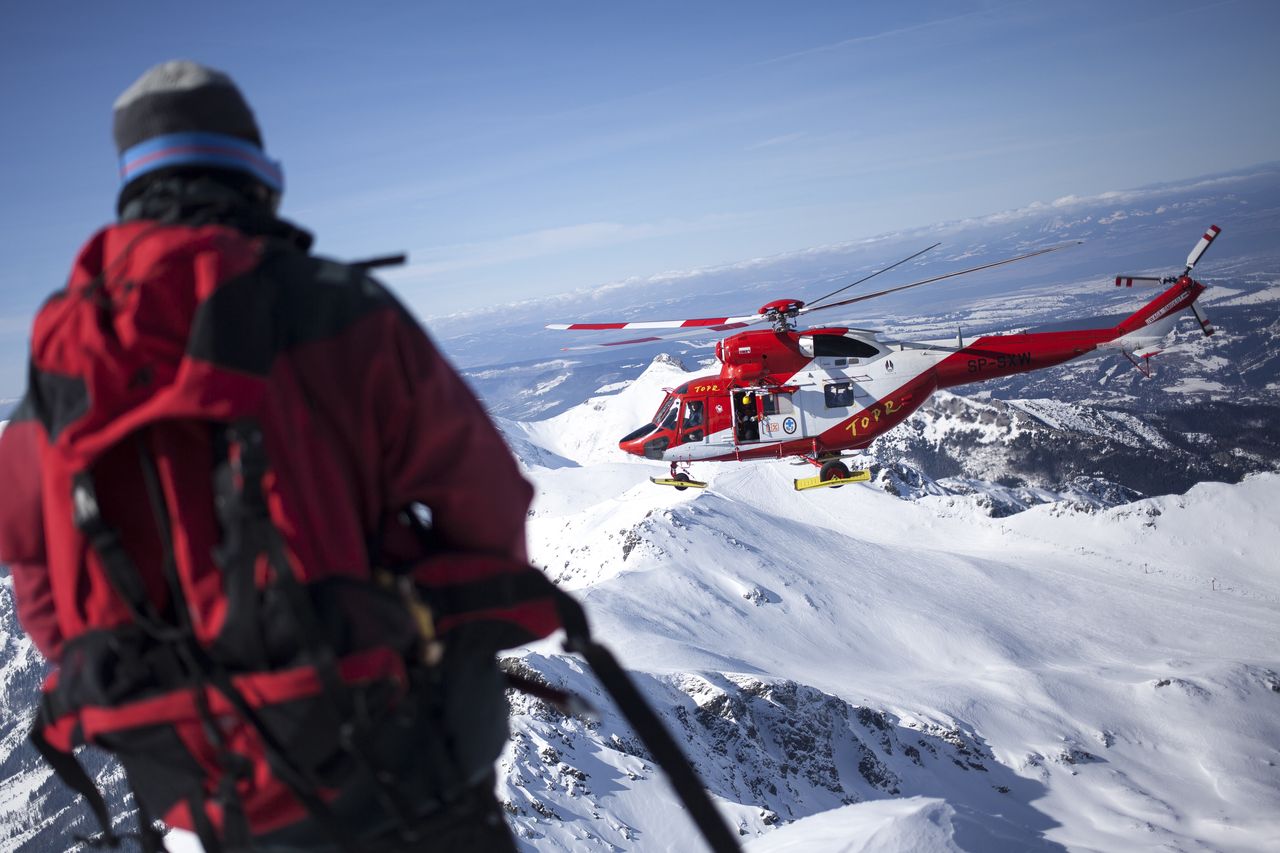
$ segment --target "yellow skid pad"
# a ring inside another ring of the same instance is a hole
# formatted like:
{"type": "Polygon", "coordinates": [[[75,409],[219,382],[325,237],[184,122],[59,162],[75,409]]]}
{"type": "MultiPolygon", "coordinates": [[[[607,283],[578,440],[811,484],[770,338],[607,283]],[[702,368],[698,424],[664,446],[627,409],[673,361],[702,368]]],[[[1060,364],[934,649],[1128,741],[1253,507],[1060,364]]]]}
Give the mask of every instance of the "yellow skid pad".
{"type": "Polygon", "coordinates": [[[820,476],[794,480],[795,488],[798,491],[816,488],[838,486],[850,483],[870,481],[871,477],[870,471],[865,470],[852,471],[848,477],[840,479],[834,479],[822,483],[820,476]]]}
{"type": "Polygon", "coordinates": [[[659,485],[670,486],[680,489],[685,488],[706,488],[708,484],[705,482],[693,480],[680,480],[672,478],[659,478],[651,477],[651,482],[659,485]]]}

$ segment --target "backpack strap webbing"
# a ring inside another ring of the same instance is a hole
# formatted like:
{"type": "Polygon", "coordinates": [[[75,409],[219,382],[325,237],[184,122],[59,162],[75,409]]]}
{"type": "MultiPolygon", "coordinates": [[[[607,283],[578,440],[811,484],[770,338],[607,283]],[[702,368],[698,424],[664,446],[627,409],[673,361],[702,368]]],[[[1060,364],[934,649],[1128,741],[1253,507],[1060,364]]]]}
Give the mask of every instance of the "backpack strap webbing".
{"type": "MultiPolygon", "coordinates": [[[[268,471],[265,438],[257,421],[244,417],[227,426],[219,442],[226,451],[226,464],[215,478],[219,513],[226,540],[214,555],[228,578],[246,580],[252,590],[253,568],[259,555],[265,555],[277,589],[281,592],[295,620],[299,636],[320,681],[322,692],[341,724],[340,741],[345,752],[354,759],[372,782],[374,793],[384,811],[396,819],[403,836],[413,835],[414,809],[375,758],[369,742],[373,725],[362,707],[352,697],[339,672],[335,649],[321,628],[314,606],[288,559],[285,543],[269,512],[262,482],[268,471]]],[[[333,822],[324,814],[331,811],[316,799],[323,812],[304,799],[308,809],[327,822],[333,822]]],[[[259,722],[252,722],[266,741],[268,734],[259,722]]],[[[255,595],[241,594],[248,600],[255,595]]]]}
{"type": "Polygon", "coordinates": [[[163,840],[164,833],[157,829],[155,817],[151,812],[138,794],[137,788],[130,782],[131,791],[137,809],[138,837],[143,853],[168,853],[163,840]]]}
{"type": "MultiPolygon", "coordinates": [[[[144,482],[156,519],[164,553],[164,572],[175,601],[176,625],[163,618],[147,594],[138,569],[123,546],[118,531],[102,517],[91,471],[85,470],[72,477],[73,521],[101,562],[108,581],[128,607],[137,624],[158,641],[170,644],[198,684],[209,684],[225,696],[241,718],[255,730],[263,744],[265,755],[275,774],[332,836],[342,851],[356,851],[355,844],[318,792],[318,785],[296,765],[235,686],[226,670],[201,650],[196,642],[174,564],[169,518],[155,464],[141,438],[136,443],[144,482]]],[[[50,744],[41,731],[44,721],[38,717],[30,739],[67,785],[87,798],[104,832],[90,844],[118,847],[120,836],[111,831],[110,816],[100,791],[71,754],[61,752],[50,744]]],[[[248,824],[233,784],[218,786],[224,812],[224,837],[219,847],[244,850],[249,838],[248,824]]],[[[230,752],[211,719],[204,692],[197,687],[197,708],[226,775],[235,767],[237,756],[230,752]]],[[[219,840],[204,811],[203,795],[199,791],[188,800],[198,835],[208,850],[219,840]]],[[[149,838],[145,831],[136,836],[145,845],[149,838]]]]}
{"type": "Polygon", "coordinates": [[[118,849],[126,838],[136,840],[144,853],[167,853],[162,834],[155,828],[153,818],[134,791],[134,798],[138,807],[137,818],[138,828],[136,832],[116,834],[112,826],[109,809],[98,787],[73,754],[57,748],[44,736],[42,719],[39,713],[29,735],[30,742],[63,783],[86,799],[101,831],[95,835],[74,835],[75,840],[91,848],[103,848],[118,849]]]}
{"type": "Polygon", "coordinates": [[[165,623],[150,600],[142,577],[123,545],[118,530],[104,519],[100,510],[92,473],[86,469],[74,475],[72,481],[73,522],[101,563],[107,581],[127,607],[136,624],[156,639],[164,643],[180,642],[187,636],[183,627],[165,623]]]}
{"type": "Polygon", "coordinates": [[[41,756],[52,768],[62,782],[86,799],[101,829],[100,834],[95,838],[76,836],[77,841],[93,846],[119,847],[122,838],[112,828],[109,810],[99,789],[71,752],[65,752],[53,746],[43,734],[43,721],[38,714],[36,720],[29,734],[29,740],[41,756]]]}

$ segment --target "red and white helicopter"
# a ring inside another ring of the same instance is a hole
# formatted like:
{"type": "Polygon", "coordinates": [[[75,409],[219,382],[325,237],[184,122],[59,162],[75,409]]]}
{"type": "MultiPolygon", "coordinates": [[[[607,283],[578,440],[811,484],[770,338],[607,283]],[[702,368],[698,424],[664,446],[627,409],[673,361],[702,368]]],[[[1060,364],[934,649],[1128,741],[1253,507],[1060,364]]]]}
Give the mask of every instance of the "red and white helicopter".
{"type": "MultiPolygon", "coordinates": [[[[1164,277],[1118,276],[1116,286],[1148,281],[1167,288],[1118,324],[1110,327],[981,336],[967,344],[892,340],[875,331],[843,327],[797,328],[796,319],[812,312],[837,308],[1065,248],[1058,246],[834,302],[819,303],[930,250],[932,246],[808,304],[796,299],[776,299],[749,315],[667,321],[551,324],[549,330],[652,330],[722,331],[767,323],[773,328],[738,332],[718,342],[715,352],[722,366],[719,373],[693,379],[668,392],[651,421],[619,440],[619,448],[630,454],[671,463],[670,477],[651,480],[680,489],[706,487],[681,469],[696,461],[737,461],[799,457],[820,468],[818,476],[795,481],[797,490],[869,479],[868,471],[850,472],[841,454],[866,449],[875,439],[901,423],[936,390],[1054,366],[1101,348],[1117,349],[1148,375],[1147,362],[1173,327],[1181,310],[1191,309],[1206,336],[1215,331],[1196,301],[1206,287],[1189,275],[1221,229],[1212,225],[1189,254],[1182,274],[1164,277]]],[[[657,335],[595,345],[618,346],[665,339],[657,335]]]]}

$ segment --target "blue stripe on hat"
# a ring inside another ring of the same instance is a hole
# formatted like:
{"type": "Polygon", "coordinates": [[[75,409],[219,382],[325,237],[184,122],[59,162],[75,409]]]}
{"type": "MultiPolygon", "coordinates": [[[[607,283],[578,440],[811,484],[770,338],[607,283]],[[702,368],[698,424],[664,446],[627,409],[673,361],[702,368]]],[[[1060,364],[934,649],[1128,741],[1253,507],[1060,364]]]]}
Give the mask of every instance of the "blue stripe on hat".
{"type": "Polygon", "coordinates": [[[126,150],[120,155],[120,172],[122,185],[154,170],[176,166],[201,165],[245,172],[252,175],[277,193],[283,192],[283,172],[279,162],[269,159],[257,145],[240,138],[224,134],[201,132],[184,132],[153,137],[126,150]]]}

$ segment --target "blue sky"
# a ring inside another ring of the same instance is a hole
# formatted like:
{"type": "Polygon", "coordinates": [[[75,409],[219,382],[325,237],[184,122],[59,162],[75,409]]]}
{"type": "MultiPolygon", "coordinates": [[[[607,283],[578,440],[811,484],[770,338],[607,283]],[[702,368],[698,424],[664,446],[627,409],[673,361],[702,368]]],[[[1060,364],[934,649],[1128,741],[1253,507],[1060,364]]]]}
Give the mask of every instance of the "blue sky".
{"type": "Polygon", "coordinates": [[[61,285],[77,246],[112,216],[116,183],[109,110],[115,96],[152,63],[188,57],[226,70],[239,82],[257,112],[270,153],[284,162],[288,185],[282,214],[318,232],[318,251],[344,259],[408,249],[412,265],[386,276],[423,318],[683,268],[725,263],[1077,195],[1087,195],[1279,159],[1280,4],[1247,0],[1083,2],[809,3],[352,3],[88,4],[55,1],[5,5],[0,15],[4,188],[0,201],[0,398],[19,394],[29,317],[46,294],[61,285]]]}

